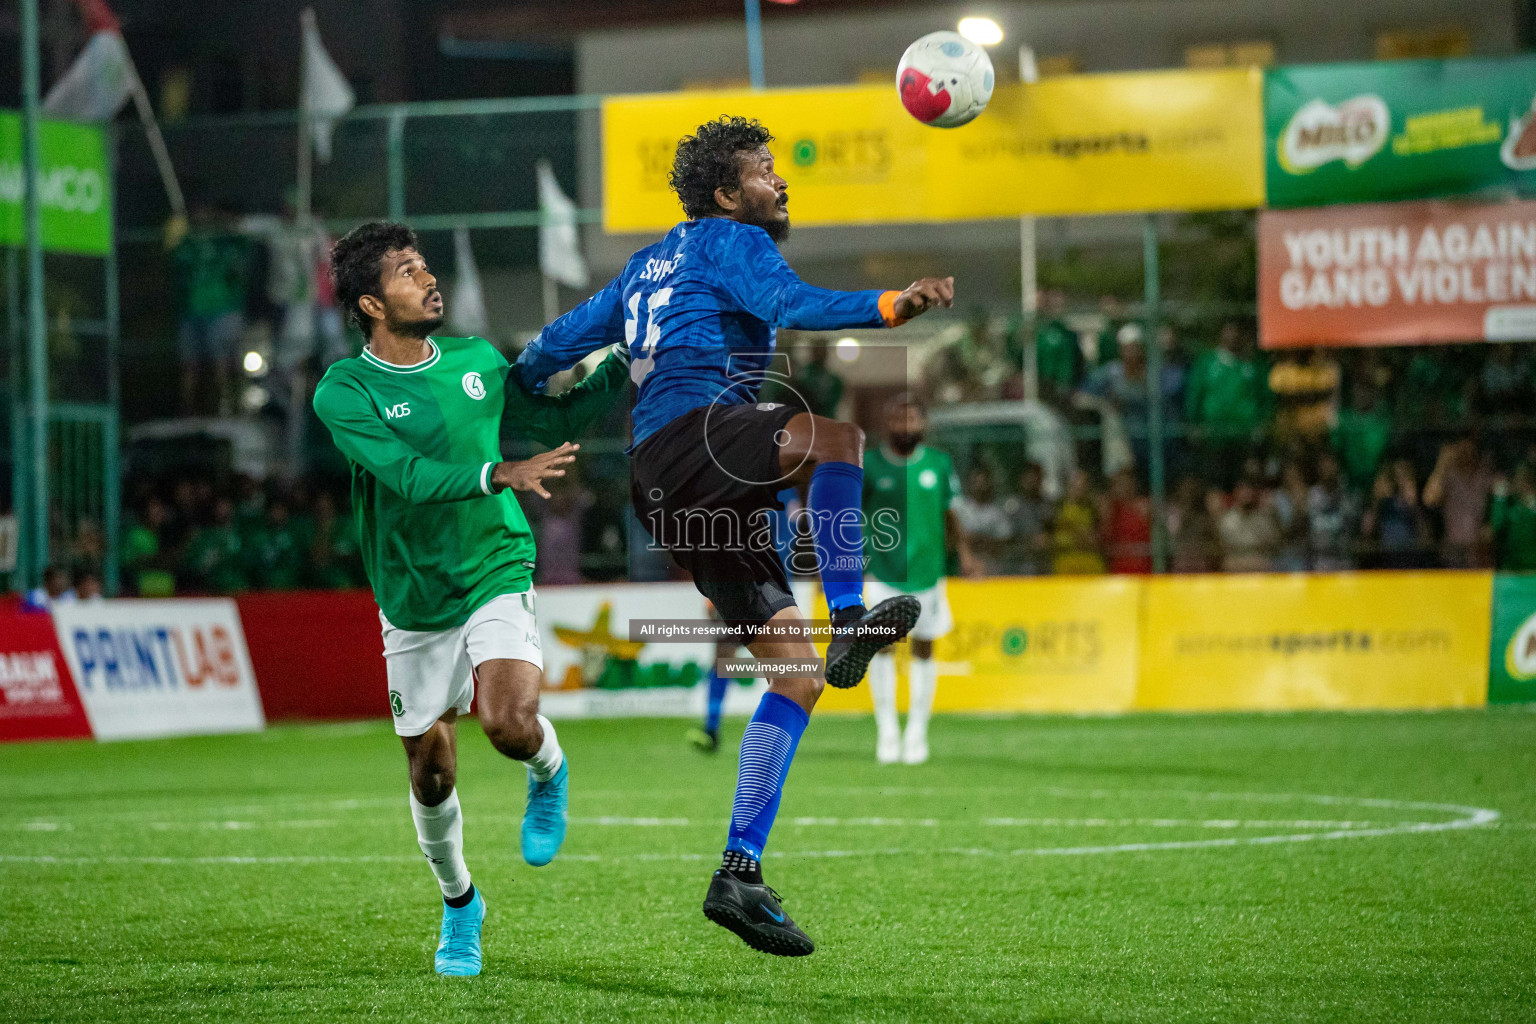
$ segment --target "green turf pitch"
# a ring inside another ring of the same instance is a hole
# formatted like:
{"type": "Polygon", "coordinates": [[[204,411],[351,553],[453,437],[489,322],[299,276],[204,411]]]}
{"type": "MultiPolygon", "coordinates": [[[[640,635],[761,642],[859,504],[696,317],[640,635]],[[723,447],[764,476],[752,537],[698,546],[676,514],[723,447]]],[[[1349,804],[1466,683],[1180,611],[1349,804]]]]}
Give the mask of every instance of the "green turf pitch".
{"type": "Polygon", "coordinates": [[[562,858],[543,870],[525,867],[515,849],[525,773],[494,754],[471,722],[460,728],[460,782],[469,866],[490,903],[483,977],[445,980],[430,973],[441,903],[409,823],[403,755],[386,722],[275,728],[263,735],[111,744],[41,744],[0,747],[0,1021],[738,1021],[1211,1021],[1536,1021],[1536,713],[1505,710],[1445,714],[939,719],[932,728],[933,761],[924,767],[876,766],[869,719],[818,718],[801,744],[764,869],[819,947],[797,962],[758,955],[701,916],[699,906],[724,837],[742,721],[728,722],[723,752],[712,758],[685,747],[683,721],[562,722],[559,733],[571,759],[572,827],[562,858]]]}

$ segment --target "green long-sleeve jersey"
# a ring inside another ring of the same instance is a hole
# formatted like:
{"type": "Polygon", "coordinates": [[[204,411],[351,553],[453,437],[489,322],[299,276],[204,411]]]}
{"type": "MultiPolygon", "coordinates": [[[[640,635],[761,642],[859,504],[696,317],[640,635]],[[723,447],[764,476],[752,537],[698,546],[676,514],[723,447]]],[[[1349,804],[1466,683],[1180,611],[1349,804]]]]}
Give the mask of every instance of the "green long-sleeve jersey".
{"type": "Polygon", "coordinates": [[[502,594],[523,592],[530,588],[536,547],[526,519],[511,490],[494,492],[489,477],[500,458],[500,432],[504,416],[514,434],[552,446],[572,438],[615,400],[629,382],[627,359],[612,354],[592,375],[559,397],[530,394],[508,375],[509,363],[483,338],[430,338],[430,358],[404,368],[384,362],[369,352],[333,363],[315,390],[314,408],[351,466],[352,498],[365,570],[380,609],[394,626],[415,631],[436,631],[460,626],[484,603],[502,594]]]}

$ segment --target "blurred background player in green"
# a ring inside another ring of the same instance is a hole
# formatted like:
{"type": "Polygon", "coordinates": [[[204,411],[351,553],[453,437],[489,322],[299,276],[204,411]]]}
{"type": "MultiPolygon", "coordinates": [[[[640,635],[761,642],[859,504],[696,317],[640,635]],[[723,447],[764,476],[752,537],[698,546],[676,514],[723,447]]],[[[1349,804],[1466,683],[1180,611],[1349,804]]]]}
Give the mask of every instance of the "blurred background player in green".
{"type": "Polygon", "coordinates": [[[316,389],[314,408],[349,463],[364,566],[380,610],[390,707],[408,759],[411,809],[420,847],[441,887],[445,907],[434,967],[440,975],[478,975],[485,901],[471,881],[463,854],[462,815],[456,791],[456,720],[477,698],[480,727],[498,752],[527,766],[528,800],[522,827],[522,857],[535,867],[551,862],[565,837],[568,769],[552,724],[538,712],[543,669],[533,592],[534,538],[513,489],[550,497],[542,481],[563,475],[576,446],[568,444],[521,462],[502,461],[500,443],[503,420],[521,437],[551,445],[575,434],[628,389],[628,352],[617,352],[580,384],[558,397],[532,396],[508,376],[508,361],[485,339],[435,336],[444,321],[444,301],[411,230],[403,224],[363,224],[335,244],[332,263],[338,298],[368,342],[359,356],[334,362],[316,389]]]}
{"type": "Polygon", "coordinates": [[[944,581],[948,551],[957,551],[963,565],[971,559],[950,504],[960,492],[950,457],[922,444],[927,422],[925,407],[911,394],[900,394],[887,403],[883,444],[865,455],[863,507],[866,519],[867,599],[874,604],[896,594],[910,594],[919,600],[922,612],[910,636],[909,703],[906,733],[901,733],[897,711],[895,655],[888,649],[871,660],[868,674],[877,723],[877,760],[881,763],[923,764],[929,757],[927,732],[936,686],[936,666],[932,660],[933,642],[953,627],[944,581]]]}

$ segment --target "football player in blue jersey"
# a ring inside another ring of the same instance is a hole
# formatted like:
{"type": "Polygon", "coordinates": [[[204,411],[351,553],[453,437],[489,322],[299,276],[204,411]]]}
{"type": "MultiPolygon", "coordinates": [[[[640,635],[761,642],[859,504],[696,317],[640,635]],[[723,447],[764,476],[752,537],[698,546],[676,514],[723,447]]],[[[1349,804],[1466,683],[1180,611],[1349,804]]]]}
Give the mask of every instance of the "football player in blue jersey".
{"type": "MultiPolygon", "coordinates": [[[[810,330],[893,327],[935,307],[953,305],[953,278],[925,278],[900,291],[830,291],[803,283],[777,249],[789,230],[787,182],[776,172],[769,132],[755,120],[722,116],[678,143],[670,181],[687,217],[658,242],[636,253],[615,279],[585,303],[546,327],[515,364],[523,384],[535,389],[603,344],[626,341],[639,394],[633,412],[632,501],[652,537],[685,568],[734,634],[762,661],[821,665],[774,546],[771,511],[783,507],[777,495],[789,484],[809,481],[807,517],[833,626],[824,666],[824,681],[840,688],[858,685],[873,655],[911,630],[921,610],[911,595],[897,595],[867,610],[863,603],[862,430],[785,404],[758,403],[758,388],[771,373],[777,327],[810,330]]],[[[815,946],[784,912],[778,895],[763,883],[760,860],[796,747],[823,686],[819,672],[785,666],[781,671],[764,666],[771,685],[744,733],[727,847],[704,902],[704,914],[762,952],[806,956],[815,946]]]]}

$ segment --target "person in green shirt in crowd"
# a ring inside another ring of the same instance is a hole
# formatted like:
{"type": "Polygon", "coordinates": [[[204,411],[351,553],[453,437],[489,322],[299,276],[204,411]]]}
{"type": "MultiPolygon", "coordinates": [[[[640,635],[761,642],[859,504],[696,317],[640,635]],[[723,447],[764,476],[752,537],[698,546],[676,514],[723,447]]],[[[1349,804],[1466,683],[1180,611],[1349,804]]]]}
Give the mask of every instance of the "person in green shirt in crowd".
{"type": "Polygon", "coordinates": [[[230,373],[242,331],[250,266],[250,242],[227,229],[210,203],[195,201],[190,212],[191,228],[169,253],[179,318],[178,337],[183,413],[195,414],[199,376],[210,371],[220,412],[225,410],[231,397],[229,387],[230,373]]]}
{"type": "Polygon", "coordinates": [[[291,514],[287,499],[276,497],[269,502],[265,519],[246,536],[244,547],[249,577],[258,589],[287,590],[296,589],[301,583],[312,534],[304,529],[303,521],[291,514]]]}
{"type": "Polygon", "coordinates": [[[355,521],[348,511],[338,512],[335,499],[329,491],[321,490],[315,497],[314,528],[309,549],[309,581],[313,586],[330,589],[354,588],[363,584],[360,549],[358,545],[355,521]]]}
{"type": "Polygon", "coordinates": [[[1066,301],[1065,293],[1058,289],[1045,289],[1040,294],[1040,306],[1035,334],[1036,366],[1040,397],[1047,402],[1058,403],[1066,402],[1076,387],[1083,368],[1083,361],[1078,335],[1063,320],[1066,301]]]}
{"type": "Polygon", "coordinates": [[[1536,472],[1529,463],[1521,463],[1516,469],[1511,483],[1500,482],[1496,485],[1490,514],[1498,568],[1510,572],[1536,572],[1536,472]]]}
{"type": "Polygon", "coordinates": [[[1223,324],[1217,346],[1201,354],[1193,363],[1185,384],[1185,418],[1198,442],[1201,460],[1214,482],[1226,488],[1234,482],[1258,430],[1266,420],[1270,402],[1263,362],[1252,351],[1247,332],[1236,320],[1223,324]]]}
{"type": "Polygon", "coordinates": [[[144,503],[141,511],[132,518],[123,536],[120,556],[126,592],[143,597],[169,597],[175,593],[174,577],[165,564],[169,552],[162,553],[160,538],[168,519],[168,509],[158,497],[150,496],[144,503]]]}
{"type": "Polygon", "coordinates": [[[1401,422],[1424,426],[1438,426],[1463,422],[1470,412],[1469,379],[1455,348],[1417,349],[1410,356],[1395,391],[1397,417],[1401,422]]]}
{"type": "Polygon", "coordinates": [[[244,552],[244,539],[234,523],[234,504],[228,497],[219,497],[214,504],[212,523],[197,529],[189,540],[184,559],[185,572],[195,589],[202,589],[224,594],[238,593],[249,589],[244,552]]]}
{"type": "Polygon", "coordinates": [[[1119,329],[1128,322],[1123,305],[1117,297],[1112,295],[1102,295],[1099,301],[1100,312],[1104,322],[1097,336],[1095,364],[1101,367],[1120,359],[1119,338],[1119,329]]]}
{"type": "Polygon", "coordinates": [[[1379,399],[1379,392],[1372,382],[1361,378],[1352,387],[1349,407],[1340,411],[1331,438],[1333,448],[1338,454],[1350,486],[1359,491],[1368,491],[1372,486],[1383,458],[1391,441],[1393,427],[1392,420],[1379,399]]]}

